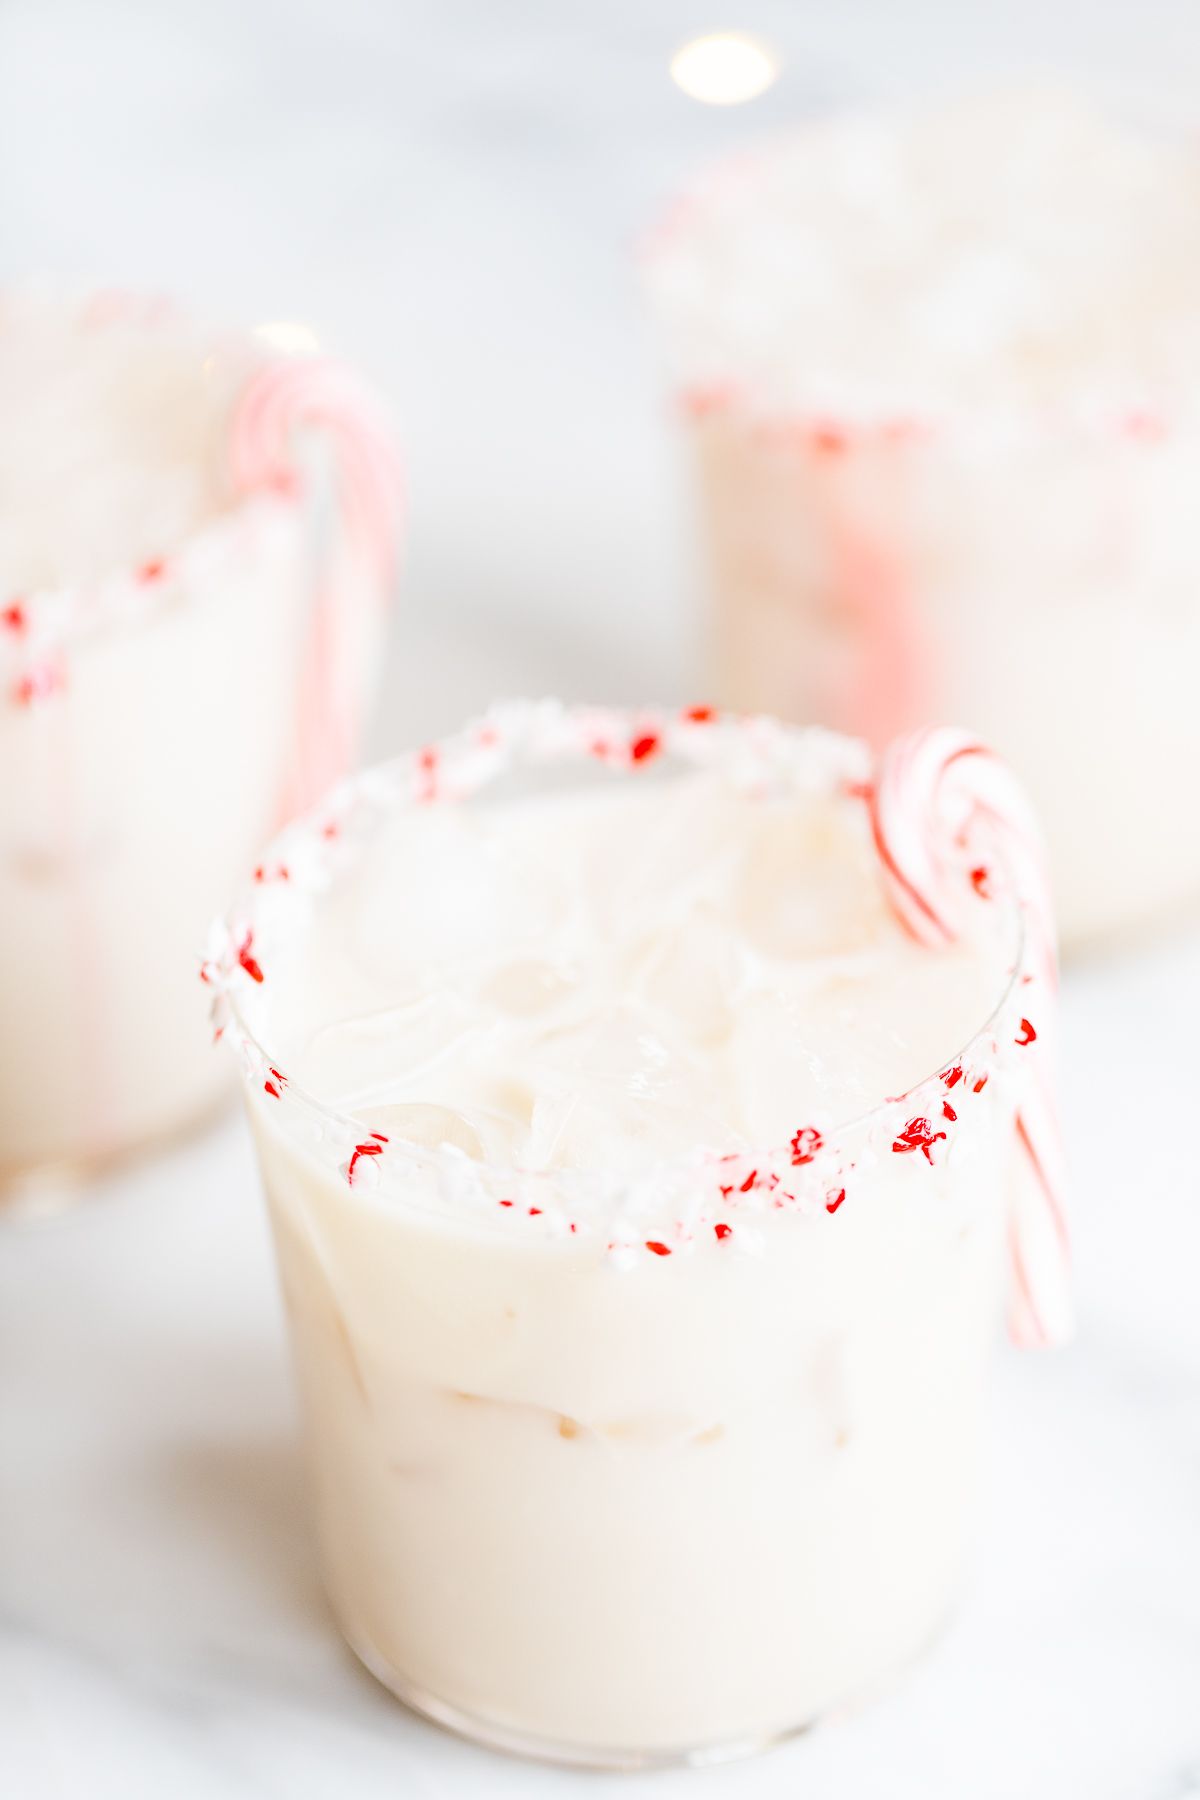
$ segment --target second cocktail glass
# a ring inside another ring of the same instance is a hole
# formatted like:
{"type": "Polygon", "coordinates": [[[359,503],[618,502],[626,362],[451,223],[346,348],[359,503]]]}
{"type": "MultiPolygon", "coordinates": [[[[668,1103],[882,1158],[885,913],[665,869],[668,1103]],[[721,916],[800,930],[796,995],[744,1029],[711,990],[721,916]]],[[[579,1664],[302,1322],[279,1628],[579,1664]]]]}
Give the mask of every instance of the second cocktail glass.
{"type": "MultiPolygon", "coordinates": [[[[375,403],[342,368],[321,355],[286,356],[254,333],[201,330],[164,303],[116,293],[69,301],[28,294],[0,300],[0,469],[9,503],[0,531],[0,757],[8,774],[0,801],[0,922],[13,949],[0,970],[0,1009],[8,1029],[0,1070],[0,1184],[28,1193],[28,1178],[79,1172],[187,1126],[217,1101],[226,1083],[196,1037],[202,1016],[190,970],[197,935],[267,836],[348,769],[357,753],[396,571],[402,498],[396,452],[375,403]]],[[[78,1185],[33,1180],[32,1194],[58,1201],[78,1185]]]]}

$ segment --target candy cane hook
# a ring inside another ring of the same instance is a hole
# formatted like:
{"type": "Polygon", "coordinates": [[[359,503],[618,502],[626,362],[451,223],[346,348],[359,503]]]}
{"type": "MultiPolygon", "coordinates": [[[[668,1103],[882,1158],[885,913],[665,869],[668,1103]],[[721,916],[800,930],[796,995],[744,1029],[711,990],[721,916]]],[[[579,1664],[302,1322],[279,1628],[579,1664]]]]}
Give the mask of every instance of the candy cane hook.
{"type": "Polygon", "coordinates": [[[248,380],[234,409],[229,444],[230,471],[237,490],[291,492],[297,487],[299,446],[306,436],[318,436],[330,447],[336,516],[335,540],[320,577],[300,676],[297,762],[280,806],[284,817],[304,808],[351,765],[357,741],[366,644],[371,640],[371,618],[381,612],[389,597],[397,568],[403,517],[403,472],[390,426],[375,400],[344,366],[329,357],[305,356],[268,360],[248,380]]]}
{"type": "Polygon", "coordinates": [[[955,941],[963,929],[972,888],[986,887],[988,868],[977,859],[993,852],[1007,869],[1023,908],[1026,938],[1024,957],[1031,1011],[1041,1011],[1038,1028],[1022,1020],[1022,1043],[1029,1044],[1029,1079],[1017,1113],[1017,1137],[1032,1179],[1019,1185],[1009,1229],[1013,1279],[1009,1313],[1010,1332],[1019,1343],[1044,1345],[1063,1341],[1071,1332],[1069,1245],[1064,1208],[1065,1174],[1047,1039],[1053,1039],[1057,968],[1052,902],[1036,821],[1018,782],[1001,759],[967,732],[934,726],[899,737],[881,754],[871,797],[871,825],[889,899],[905,928],[918,941],[936,949],[955,941]]]}

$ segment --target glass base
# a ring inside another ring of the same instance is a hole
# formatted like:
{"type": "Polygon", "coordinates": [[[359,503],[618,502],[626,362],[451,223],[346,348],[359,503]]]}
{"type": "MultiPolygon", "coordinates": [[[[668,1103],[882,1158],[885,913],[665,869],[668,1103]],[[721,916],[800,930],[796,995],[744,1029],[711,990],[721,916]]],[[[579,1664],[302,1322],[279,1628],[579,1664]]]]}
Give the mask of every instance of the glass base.
{"type": "Polygon", "coordinates": [[[195,1111],[135,1141],[101,1151],[51,1159],[41,1163],[0,1168],[0,1219],[22,1222],[53,1218],[72,1210],[90,1196],[97,1183],[132,1166],[168,1152],[202,1134],[233,1108],[236,1093],[231,1083],[222,1092],[195,1111]]]}
{"type": "Polygon", "coordinates": [[[772,1733],[692,1748],[637,1749],[593,1748],[530,1736],[466,1712],[395,1674],[364,1642],[342,1626],[342,1634],[351,1651],[378,1682],[409,1709],[434,1724],[480,1746],[514,1756],[562,1767],[605,1772],[629,1773],[716,1765],[748,1758],[810,1730],[817,1720],[810,1720],[772,1733]]]}
{"type": "Polygon", "coordinates": [[[775,1731],[698,1746],[655,1749],[595,1748],[540,1738],[508,1728],[465,1711],[400,1676],[369,1644],[338,1619],[339,1629],[348,1647],[370,1675],[412,1712],[474,1744],[512,1756],[560,1767],[601,1772],[630,1773],[711,1766],[743,1760],[798,1738],[819,1725],[850,1719],[890,1692],[940,1643],[957,1609],[952,1605],[916,1650],[814,1716],[775,1731]]]}

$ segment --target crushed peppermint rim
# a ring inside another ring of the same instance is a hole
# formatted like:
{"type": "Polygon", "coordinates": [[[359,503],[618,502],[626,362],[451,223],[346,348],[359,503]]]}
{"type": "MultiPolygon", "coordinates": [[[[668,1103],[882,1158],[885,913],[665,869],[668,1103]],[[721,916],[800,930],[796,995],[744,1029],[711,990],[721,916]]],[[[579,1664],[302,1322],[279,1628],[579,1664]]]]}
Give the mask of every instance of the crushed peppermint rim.
{"type": "MultiPolygon", "coordinates": [[[[852,1207],[854,1172],[893,1157],[914,1168],[939,1167],[978,1097],[991,1087],[988,1104],[1020,1068],[1030,1007],[1023,910],[1006,886],[1004,853],[992,859],[992,886],[1012,924],[1007,978],[992,1011],[969,1041],[910,1089],[846,1120],[798,1119],[787,1143],[726,1154],[711,1146],[651,1161],[633,1176],[593,1168],[525,1170],[476,1161],[452,1145],[427,1146],[371,1128],[370,1121],[328,1106],[294,1082],[265,1047],[248,1012],[271,979],[272,939],[284,940],[297,909],[329,887],[378,825],[397,810],[468,798],[515,769],[598,763],[636,779],[659,762],[720,769],[749,792],[788,789],[844,795],[847,804],[861,804],[871,793],[872,760],[866,745],[817,729],[789,728],[770,718],[719,715],[710,707],[622,710],[520,701],[500,704],[460,733],[350,778],[320,807],[284,830],[265,852],[235,910],[214,925],[200,978],[212,989],[214,1034],[235,1048],[253,1101],[278,1113],[301,1147],[358,1192],[384,1195],[426,1215],[465,1217],[503,1229],[519,1218],[547,1238],[599,1241],[620,1264],[643,1254],[665,1259],[702,1241],[758,1249],[755,1215],[784,1211],[843,1219],[852,1207]],[[434,1178],[436,1198],[405,1192],[401,1178],[418,1168],[434,1178]]],[[[961,871],[969,889],[974,855],[961,871]]]]}
{"type": "Polygon", "coordinates": [[[296,506],[278,495],[256,494],[209,519],[165,556],[137,569],[118,570],[93,583],[29,590],[9,599],[0,611],[0,665],[9,664],[0,698],[18,706],[28,706],[65,690],[68,683],[67,656],[72,646],[104,636],[147,627],[173,606],[220,579],[223,571],[235,569],[272,537],[295,530],[296,506]]]}
{"type": "Polygon", "coordinates": [[[0,592],[0,701],[27,709],[68,689],[68,652],[79,642],[144,627],[261,552],[310,532],[314,484],[292,445],[281,441],[288,426],[359,435],[342,465],[345,479],[356,487],[354,525],[372,537],[381,564],[394,563],[401,522],[401,475],[389,423],[371,396],[346,369],[327,356],[275,349],[252,331],[196,325],[165,297],[110,290],[70,294],[16,288],[0,292],[0,331],[21,331],[24,319],[50,318],[71,334],[102,349],[106,333],[160,347],[168,342],[184,362],[194,362],[199,382],[215,382],[225,412],[209,435],[196,437],[197,460],[219,459],[211,509],[175,539],[92,579],[0,592]],[[258,395],[273,375],[293,387],[292,416],[287,416],[288,394],[273,396],[265,430],[258,395]],[[316,404],[305,416],[305,389],[320,388],[316,404]]]}
{"type": "Polygon", "coordinates": [[[637,258],[684,414],[696,422],[731,413],[774,441],[836,454],[882,441],[903,448],[943,435],[1018,444],[1050,426],[1127,441],[1132,450],[1194,436],[1200,421],[1189,387],[1193,279],[1173,261],[1200,184],[1200,163],[1185,135],[1140,123],[1088,93],[1035,87],[984,91],[953,102],[846,107],[773,132],[703,168],[668,204],[640,241],[637,258]],[[1123,267],[1162,267],[1158,308],[1135,283],[1121,303],[1148,309],[1135,321],[1144,344],[1171,338],[1174,360],[1139,368],[1125,336],[1094,345],[1086,329],[1095,294],[1123,267]],[[883,313],[910,334],[883,359],[848,351],[839,333],[860,295],[883,283],[883,313]],[[1054,263],[1045,246],[1063,238],[1081,199],[1070,185],[1083,186],[1085,277],[1054,263]],[[1126,232],[1099,256],[1097,158],[1126,232]],[[1031,368],[1064,370],[1043,392],[1020,393],[1026,339],[1034,340],[1031,368]],[[989,360],[1005,374],[981,393],[969,387],[969,376],[989,360]],[[814,343],[825,318],[839,321],[829,345],[814,343]],[[857,259],[848,246],[861,242],[876,254],[857,259]],[[973,179],[974,204],[964,204],[964,177],[973,179]],[[932,152],[948,174],[930,178],[932,152]]]}
{"type": "MultiPolygon", "coordinates": [[[[161,545],[157,552],[87,582],[61,583],[0,596],[0,658],[18,660],[28,672],[10,686],[10,699],[27,704],[62,686],[62,670],[55,660],[73,640],[148,623],[197,579],[206,579],[247,551],[248,537],[293,515],[295,495],[266,491],[243,495],[232,491],[178,541],[161,545]]],[[[191,324],[163,297],[102,290],[75,296],[16,292],[4,296],[14,307],[11,325],[0,308],[0,330],[21,329],[23,319],[36,314],[53,317],[65,331],[102,348],[106,335],[139,336],[158,345],[169,337],[182,358],[193,357],[199,372],[208,358],[224,362],[232,406],[239,386],[270,353],[249,334],[201,328],[191,324]]],[[[213,446],[198,442],[197,455],[208,456],[213,446]]]]}

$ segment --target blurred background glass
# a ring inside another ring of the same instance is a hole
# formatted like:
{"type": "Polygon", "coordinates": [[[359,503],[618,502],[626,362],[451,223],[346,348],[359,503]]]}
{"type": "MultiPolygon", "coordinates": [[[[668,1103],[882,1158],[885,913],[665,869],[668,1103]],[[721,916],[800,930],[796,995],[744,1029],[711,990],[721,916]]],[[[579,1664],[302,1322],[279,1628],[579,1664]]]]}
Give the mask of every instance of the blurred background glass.
{"type": "Polygon", "coordinates": [[[635,241],[704,161],[835,104],[929,94],[1046,74],[1094,82],[1158,118],[1188,118],[1194,83],[1196,14],[1183,0],[1100,0],[1086,11],[1019,0],[1003,9],[963,8],[942,0],[857,0],[807,9],[772,0],[724,16],[690,0],[617,0],[600,10],[524,0],[383,5],[377,0],[213,0],[208,4],[10,0],[0,12],[0,265],[6,274],[40,273],[169,290],[202,316],[299,323],[357,364],[392,400],[407,439],[412,485],[411,549],[377,751],[448,726],[499,690],[670,700],[698,691],[697,594],[689,489],[634,268],[635,241]],[[685,43],[720,30],[749,33],[778,63],[774,83],[745,104],[709,105],[688,97],[671,79],[671,60],[685,43]]]}

